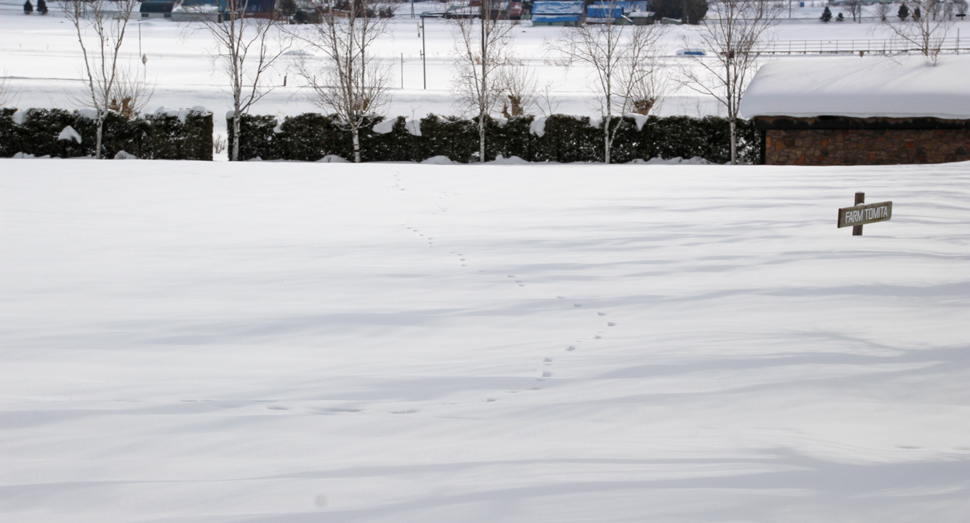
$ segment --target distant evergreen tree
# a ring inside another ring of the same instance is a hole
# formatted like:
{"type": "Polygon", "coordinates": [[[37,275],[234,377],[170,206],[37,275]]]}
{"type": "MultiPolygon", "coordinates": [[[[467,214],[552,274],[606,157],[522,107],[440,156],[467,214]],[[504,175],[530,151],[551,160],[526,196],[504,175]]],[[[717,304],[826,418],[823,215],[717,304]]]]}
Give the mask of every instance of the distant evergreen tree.
{"type": "Polygon", "coordinates": [[[25,4],[23,5],[24,13],[28,15],[32,13],[34,9],[32,4],[30,0],[26,0],[25,4]]]}
{"type": "Polygon", "coordinates": [[[298,8],[295,0],[280,0],[277,4],[277,10],[287,18],[287,20],[291,20],[294,16],[298,8]]]}
{"type": "Polygon", "coordinates": [[[37,10],[40,14],[45,15],[48,13],[48,8],[45,0],[38,0],[37,5],[37,10]]]}
{"type": "Polygon", "coordinates": [[[843,15],[843,13],[839,12],[836,18],[836,21],[839,22],[843,22],[845,19],[843,15]]]}
{"type": "Polygon", "coordinates": [[[921,17],[921,11],[919,6],[917,6],[914,10],[912,14],[914,21],[919,21],[921,17]]]}
{"type": "Polygon", "coordinates": [[[902,3],[897,13],[898,18],[902,21],[904,21],[908,18],[910,13],[909,9],[905,3],[902,3]]]}
{"type": "Polygon", "coordinates": [[[827,23],[832,19],[832,14],[829,8],[829,7],[826,6],[820,18],[821,21],[827,23]]]}

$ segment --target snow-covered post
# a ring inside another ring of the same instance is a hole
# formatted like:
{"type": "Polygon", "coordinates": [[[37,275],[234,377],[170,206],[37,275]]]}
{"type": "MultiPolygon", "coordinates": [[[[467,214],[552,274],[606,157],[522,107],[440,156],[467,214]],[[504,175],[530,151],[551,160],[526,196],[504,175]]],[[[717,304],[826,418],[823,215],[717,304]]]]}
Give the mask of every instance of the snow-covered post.
{"type": "MultiPolygon", "coordinates": [[[[864,204],[865,198],[865,192],[855,192],[854,205],[856,206],[864,204]]],[[[853,227],[852,236],[863,236],[863,225],[857,225],[853,227]]]]}

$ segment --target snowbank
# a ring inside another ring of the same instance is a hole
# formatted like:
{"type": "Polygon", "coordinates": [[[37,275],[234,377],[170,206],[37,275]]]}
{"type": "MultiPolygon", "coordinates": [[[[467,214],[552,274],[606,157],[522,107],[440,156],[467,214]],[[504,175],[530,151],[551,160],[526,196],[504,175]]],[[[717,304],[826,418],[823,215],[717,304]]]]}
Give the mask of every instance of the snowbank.
{"type": "Polygon", "coordinates": [[[420,162],[421,164],[438,165],[451,165],[456,163],[446,156],[442,155],[437,155],[420,162]]]}
{"type": "Polygon", "coordinates": [[[350,161],[339,156],[335,155],[327,155],[316,162],[318,163],[351,163],[350,161]]]}
{"type": "Polygon", "coordinates": [[[546,117],[540,117],[533,120],[530,124],[530,133],[535,135],[539,137],[543,137],[545,132],[546,117]]]}
{"type": "Polygon", "coordinates": [[[70,141],[72,140],[79,144],[82,143],[82,139],[79,133],[71,126],[67,126],[58,134],[58,140],[66,140],[70,141]]]}
{"type": "Polygon", "coordinates": [[[770,116],[814,117],[826,115],[864,118],[873,117],[905,118],[912,117],[931,117],[947,119],[970,119],[970,56],[940,56],[936,66],[928,65],[921,56],[812,58],[786,59],[768,63],[759,70],[744,94],[740,108],[743,117],[770,116]]]}
{"type": "MultiPolygon", "coordinates": [[[[187,116],[192,113],[196,113],[209,114],[206,108],[202,106],[195,106],[190,109],[171,109],[161,105],[155,112],[156,115],[164,115],[170,117],[177,117],[182,124],[185,124],[187,116]]],[[[227,120],[229,117],[227,112],[227,114],[227,120]]]]}
{"type": "Polygon", "coordinates": [[[637,164],[660,165],[709,165],[712,163],[701,157],[696,156],[688,159],[686,159],[679,157],[675,157],[668,159],[658,157],[647,160],[637,159],[633,160],[631,163],[637,164]]]}
{"type": "Polygon", "coordinates": [[[416,119],[408,119],[405,125],[407,130],[411,135],[416,136],[422,136],[421,131],[420,124],[420,120],[416,119]]]}
{"type": "Polygon", "coordinates": [[[494,161],[486,163],[501,165],[527,165],[531,163],[527,161],[518,156],[513,155],[505,159],[502,155],[498,155],[494,161]]]}
{"type": "Polygon", "coordinates": [[[392,132],[394,124],[396,123],[396,119],[385,119],[378,123],[373,126],[373,132],[377,134],[387,134],[392,132]]]}
{"type": "MultiPolygon", "coordinates": [[[[394,126],[397,120],[395,117],[390,117],[373,126],[373,131],[378,134],[386,134],[392,132],[394,126]]],[[[408,133],[413,136],[421,136],[420,123],[420,119],[409,119],[405,118],[405,128],[408,133]]]]}

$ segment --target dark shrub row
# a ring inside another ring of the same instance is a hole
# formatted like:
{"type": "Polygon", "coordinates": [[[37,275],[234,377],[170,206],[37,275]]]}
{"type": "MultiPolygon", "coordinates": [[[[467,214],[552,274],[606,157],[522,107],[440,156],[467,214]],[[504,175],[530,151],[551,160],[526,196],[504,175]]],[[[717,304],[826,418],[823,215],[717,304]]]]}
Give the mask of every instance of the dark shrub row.
{"type": "MultiPolygon", "coordinates": [[[[625,163],[636,159],[701,157],[713,163],[728,163],[730,159],[729,123],[725,118],[658,117],[650,116],[639,130],[633,117],[625,117],[615,139],[612,151],[612,162],[625,163]]],[[[489,119],[486,128],[487,160],[493,160],[499,154],[506,158],[514,155],[533,162],[602,162],[604,146],[602,128],[591,125],[589,118],[555,115],[545,119],[542,137],[529,131],[534,119],[530,116],[501,121],[489,119]]],[[[240,159],[287,160],[315,161],[329,154],[348,159],[352,156],[351,134],[336,123],[335,117],[316,114],[304,114],[287,118],[281,123],[273,116],[244,115],[241,122],[240,159]]],[[[378,117],[368,122],[360,134],[363,161],[420,161],[439,155],[464,163],[478,160],[478,131],[475,121],[431,115],[420,120],[420,136],[411,135],[402,116],[395,120],[391,131],[383,134],[374,132],[373,126],[383,120],[378,117]]],[[[763,136],[748,121],[738,120],[738,149],[739,163],[763,164],[762,153],[763,136]]],[[[228,123],[230,148],[234,138],[231,119],[228,123]]]]}
{"type": "MultiPolygon", "coordinates": [[[[104,122],[102,152],[104,158],[112,158],[122,150],[140,159],[212,160],[213,144],[213,122],[211,113],[191,111],[184,115],[184,124],[177,115],[151,114],[129,119],[111,112],[104,122]]],[[[94,156],[96,140],[96,121],[78,113],[57,109],[31,109],[23,113],[20,125],[14,121],[15,109],[2,109],[0,113],[0,157],[11,157],[17,153],[66,158],[73,157],[94,156]],[[58,139],[61,134],[70,125],[81,137],[80,143],[72,139],[58,139]]]]}

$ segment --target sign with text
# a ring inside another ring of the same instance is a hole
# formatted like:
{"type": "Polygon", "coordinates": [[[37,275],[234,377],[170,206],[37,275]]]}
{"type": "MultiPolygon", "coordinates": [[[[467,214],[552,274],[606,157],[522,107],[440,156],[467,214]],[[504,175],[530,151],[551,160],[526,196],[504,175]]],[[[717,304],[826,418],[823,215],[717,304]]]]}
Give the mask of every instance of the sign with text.
{"type": "Polygon", "coordinates": [[[857,226],[890,220],[892,215],[892,201],[842,208],[838,210],[838,227],[857,226]]]}

